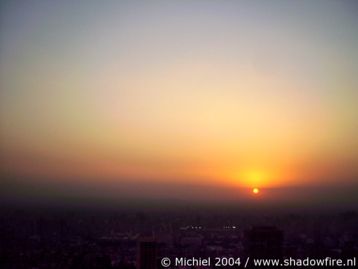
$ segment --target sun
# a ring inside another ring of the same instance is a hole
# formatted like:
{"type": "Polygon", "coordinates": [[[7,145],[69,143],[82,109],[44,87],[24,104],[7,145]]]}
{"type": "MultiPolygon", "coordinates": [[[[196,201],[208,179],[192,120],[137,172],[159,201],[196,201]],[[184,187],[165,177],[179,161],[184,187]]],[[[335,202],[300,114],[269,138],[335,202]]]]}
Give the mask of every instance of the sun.
{"type": "Polygon", "coordinates": [[[260,191],[259,189],[255,187],[255,188],[252,189],[253,194],[257,195],[260,191]]]}

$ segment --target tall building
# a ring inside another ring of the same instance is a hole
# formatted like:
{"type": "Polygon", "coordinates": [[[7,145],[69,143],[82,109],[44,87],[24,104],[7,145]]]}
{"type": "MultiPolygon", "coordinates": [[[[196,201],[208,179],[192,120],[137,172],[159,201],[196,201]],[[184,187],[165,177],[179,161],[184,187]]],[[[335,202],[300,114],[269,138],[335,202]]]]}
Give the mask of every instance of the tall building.
{"type": "Polygon", "coordinates": [[[157,245],[154,239],[150,238],[144,238],[139,241],[139,249],[137,265],[137,269],[156,269],[157,267],[157,245]]]}
{"type": "Polygon", "coordinates": [[[257,226],[253,227],[245,233],[245,239],[244,241],[246,254],[250,257],[276,258],[282,257],[283,232],[277,228],[272,226],[257,226]]]}

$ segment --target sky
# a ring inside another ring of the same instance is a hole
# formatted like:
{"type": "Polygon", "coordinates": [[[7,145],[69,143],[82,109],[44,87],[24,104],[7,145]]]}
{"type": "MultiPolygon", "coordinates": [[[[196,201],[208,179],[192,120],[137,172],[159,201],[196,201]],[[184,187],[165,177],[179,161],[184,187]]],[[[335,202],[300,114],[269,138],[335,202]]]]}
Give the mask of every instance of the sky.
{"type": "Polygon", "coordinates": [[[20,188],[26,188],[36,196],[45,194],[46,188],[59,189],[61,194],[76,189],[78,193],[100,192],[104,195],[114,188],[129,197],[145,196],[149,192],[155,197],[197,197],[201,197],[216,198],[243,196],[244,190],[256,187],[268,190],[318,190],[322,188],[349,190],[358,185],[358,78],[358,4],[353,1],[104,1],[0,1],[0,138],[1,180],[15,196],[21,196],[20,188]]]}

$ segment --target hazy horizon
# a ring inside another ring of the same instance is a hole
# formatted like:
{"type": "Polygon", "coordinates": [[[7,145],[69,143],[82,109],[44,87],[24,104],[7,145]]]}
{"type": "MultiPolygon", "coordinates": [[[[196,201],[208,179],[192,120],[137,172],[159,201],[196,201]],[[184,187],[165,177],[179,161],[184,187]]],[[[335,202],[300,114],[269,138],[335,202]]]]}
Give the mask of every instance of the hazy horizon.
{"type": "Polygon", "coordinates": [[[0,200],[2,206],[44,206],[50,208],[54,206],[86,207],[90,208],[97,207],[126,209],[173,209],[184,206],[204,208],[210,208],[223,207],[229,209],[238,209],[243,212],[279,212],[319,212],[330,212],[350,210],[358,210],[358,199],[357,194],[358,184],[347,185],[305,186],[266,188],[260,188],[259,197],[253,195],[250,188],[196,184],[191,184],[156,182],[120,181],[116,184],[108,185],[96,183],[89,184],[79,183],[66,183],[59,181],[45,182],[27,181],[12,179],[1,183],[0,200]]]}

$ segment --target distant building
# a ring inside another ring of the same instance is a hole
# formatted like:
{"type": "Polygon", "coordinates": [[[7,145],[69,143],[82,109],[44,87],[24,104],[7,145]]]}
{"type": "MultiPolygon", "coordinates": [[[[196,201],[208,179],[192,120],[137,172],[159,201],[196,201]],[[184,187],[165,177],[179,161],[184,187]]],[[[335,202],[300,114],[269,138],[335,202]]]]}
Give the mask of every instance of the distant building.
{"type": "Polygon", "coordinates": [[[137,264],[137,269],[156,269],[157,267],[157,245],[155,241],[151,238],[144,238],[139,241],[138,259],[137,264]]]}
{"type": "Polygon", "coordinates": [[[245,232],[244,245],[247,256],[252,257],[277,258],[283,257],[282,256],[283,236],[283,232],[277,228],[272,226],[256,226],[245,232]]]}

